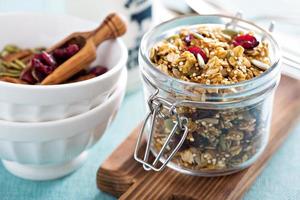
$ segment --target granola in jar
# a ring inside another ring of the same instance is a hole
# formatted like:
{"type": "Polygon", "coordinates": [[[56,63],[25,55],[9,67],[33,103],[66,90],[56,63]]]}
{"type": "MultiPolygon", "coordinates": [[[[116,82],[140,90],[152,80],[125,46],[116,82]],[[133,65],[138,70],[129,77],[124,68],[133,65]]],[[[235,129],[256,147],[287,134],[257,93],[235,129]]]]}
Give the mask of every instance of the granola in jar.
{"type": "MultiPolygon", "coordinates": [[[[263,105],[259,104],[246,107],[223,110],[204,109],[200,108],[182,107],[179,110],[179,114],[188,118],[188,134],[183,144],[179,150],[175,155],[172,161],[181,166],[187,168],[194,170],[203,170],[229,169],[240,165],[252,158],[260,151],[265,141],[264,136],[266,129],[263,124],[268,123],[269,115],[265,119],[261,118],[263,105]]],[[[157,152],[161,149],[171,131],[173,124],[176,119],[171,117],[170,119],[157,118],[154,135],[154,143],[153,147],[157,152]]],[[[182,133],[178,131],[168,144],[165,154],[169,155],[182,137],[182,133]]]]}
{"type": "Polygon", "coordinates": [[[231,84],[251,79],[258,76],[270,67],[270,62],[267,42],[259,42],[251,32],[246,33],[241,31],[240,32],[215,26],[200,26],[194,29],[183,29],[177,34],[173,35],[157,44],[151,49],[150,58],[153,63],[159,69],[170,76],[187,81],[210,85],[231,84]]]}
{"type": "MultiPolygon", "coordinates": [[[[269,69],[271,65],[269,53],[269,47],[267,42],[258,40],[254,33],[228,29],[223,26],[219,26],[201,25],[190,29],[183,29],[153,46],[150,51],[150,59],[154,66],[166,74],[177,79],[189,82],[193,82],[206,85],[225,85],[234,84],[252,79],[259,76],[269,69]]],[[[240,166],[254,158],[265,146],[266,141],[265,132],[268,131],[266,126],[269,122],[270,116],[264,113],[265,101],[259,101],[253,104],[244,106],[223,109],[213,108],[206,108],[194,106],[178,106],[177,113],[181,116],[188,118],[188,134],[182,146],[172,159],[172,163],[188,169],[204,171],[208,170],[225,170],[234,168],[240,166]]],[[[169,119],[163,118],[156,118],[154,130],[154,136],[152,148],[156,153],[160,151],[168,137],[176,120],[175,116],[169,116],[169,119]]],[[[175,146],[178,144],[182,134],[179,130],[166,146],[166,156],[170,155],[175,146]]],[[[208,93],[211,95],[229,92],[225,90],[219,90],[215,89],[210,91],[205,90],[192,92],[200,94],[208,93]]],[[[170,97],[181,99],[190,99],[187,97],[171,94],[170,97]]]]}

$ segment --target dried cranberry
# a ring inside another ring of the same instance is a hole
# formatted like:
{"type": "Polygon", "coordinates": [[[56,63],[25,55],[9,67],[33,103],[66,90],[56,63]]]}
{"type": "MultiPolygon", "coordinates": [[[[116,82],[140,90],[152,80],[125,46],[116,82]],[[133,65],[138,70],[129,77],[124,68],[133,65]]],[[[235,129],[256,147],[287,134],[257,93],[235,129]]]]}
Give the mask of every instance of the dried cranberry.
{"type": "Polygon", "coordinates": [[[44,74],[48,75],[49,74],[54,71],[54,66],[49,66],[44,64],[38,59],[37,58],[33,58],[31,61],[31,64],[32,68],[37,70],[44,74]]]}
{"type": "Polygon", "coordinates": [[[20,77],[20,79],[30,84],[34,84],[38,82],[37,81],[32,75],[32,71],[33,70],[29,69],[24,71],[23,72],[20,77]]]}
{"type": "Polygon", "coordinates": [[[33,68],[38,67],[43,65],[43,64],[38,58],[37,59],[35,55],[35,59],[34,57],[31,61],[31,65],[33,68]]]}
{"type": "Polygon", "coordinates": [[[92,68],[91,68],[89,72],[89,74],[94,74],[95,76],[99,76],[107,72],[109,70],[105,67],[101,66],[96,66],[92,68]]]}
{"type": "Polygon", "coordinates": [[[57,59],[59,59],[64,58],[66,53],[65,54],[65,49],[55,49],[53,52],[53,56],[57,59]]]}
{"type": "MultiPolygon", "coordinates": [[[[21,76],[21,80],[25,81],[31,84],[34,84],[38,82],[41,82],[45,77],[53,72],[57,66],[75,54],[80,50],[79,46],[76,44],[69,44],[67,47],[54,50],[52,54],[50,54],[45,51],[39,54],[33,55],[35,56],[31,59],[30,68],[23,72],[21,76]]],[[[96,73],[104,73],[107,71],[103,72],[99,71],[93,72],[96,73]]]]}
{"type": "Polygon", "coordinates": [[[70,45],[66,48],[66,52],[69,57],[70,57],[77,53],[80,49],[78,45],[76,44],[72,44],[70,45]]]}
{"type": "Polygon", "coordinates": [[[239,46],[239,45],[243,47],[245,49],[251,50],[252,49],[259,45],[259,43],[255,37],[251,35],[247,34],[244,35],[236,36],[233,41],[232,44],[235,46],[239,46]]]}
{"type": "Polygon", "coordinates": [[[184,39],[184,40],[188,46],[189,46],[192,40],[193,38],[194,40],[194,36],[192,34],[188,34],[184,39]]]}
{"type": "Polygon", "coordinates": [[[51,54],[46,53],[48,52],[43,51],[40,55],[40,59],[42,62],[43,63],[49,66],[55,66],[56,64],[56,62],[51,54]]]}
{"type": "Polygon", "coordinates": [[[36,69],[38,68],[33,68],[31,72],[31,73],[33,77],[37,82],[41,82],[47,75],[44,73],[38,70],[36,69]]]}
{"type": "Polygon", "coordinates": [[[52,66],[42,65],[34,68],[36,69],[36,70],[46,75],[48,75],[54,71],[54,67],[52,66]]]}
{"type": "Polygon", "coordinates": [[[206,64],[208,62],[208,58],[203,50],[199,47],[196,46],[192,46],[188,48],[188,51],[192,53],[192,55],[193,53],[196,58],[198,53],[199,54],[200,54],[206,64]]]}
{"type": "Polygon", "coordinates": [[[73,56],[75,54],[80,50],[79,46],[76,44],[71,44],[66,47],[64,48],[55,49],[53,52],[53,56],[57,59],[64,59],[64,60],[69,58],[73,56]]]}

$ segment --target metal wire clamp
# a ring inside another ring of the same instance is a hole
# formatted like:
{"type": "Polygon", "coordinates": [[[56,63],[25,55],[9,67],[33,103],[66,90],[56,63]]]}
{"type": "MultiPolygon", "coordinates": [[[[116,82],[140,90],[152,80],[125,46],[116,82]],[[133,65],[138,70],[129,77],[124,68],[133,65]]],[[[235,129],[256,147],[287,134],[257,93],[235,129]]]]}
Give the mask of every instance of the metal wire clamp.
{"type": "Polygon", "coordinates": [[[175,109],[178,104],[174,103],[174,104],[163,98],[156,96],[160,92],[157,88],[153,95],[150,96],[148,100],[149,112],[146,116],[142,127],[138,137],[134,153],[134,159],[138,162],[142,164],[144,169],[148,171],[152,170],[159,171],[163,170],[170,160],[171,160],[182,145],[187,136],[188,130],[187,124],[188,120],[186,117],[180,117],[175,109]],[[161,118],[166,119],[167,116],[160,111],[163,109],[168,109],[170,116],[175,116],[176,120],[175,119],[174,125],[171,131],[161,149],[158,153],[155,159],[152,163],[149,163],[149,158],[153,135],[155,125],[157,117],[161,118]],[[183,132],[182,136],[180,140],[174,149],[166,159],[160,160],[172,137],[173,137],[177,130],[183,132]],[[150,120],[151,120],[150,126],[150,130],[147,137],[147,142],[145,152],[143,158],[138,158],[138,154],[141,144],[142,139],[145,131],[145,128],[150,120]],[[161,164],[159,166],[159,160],[161,164]]]}

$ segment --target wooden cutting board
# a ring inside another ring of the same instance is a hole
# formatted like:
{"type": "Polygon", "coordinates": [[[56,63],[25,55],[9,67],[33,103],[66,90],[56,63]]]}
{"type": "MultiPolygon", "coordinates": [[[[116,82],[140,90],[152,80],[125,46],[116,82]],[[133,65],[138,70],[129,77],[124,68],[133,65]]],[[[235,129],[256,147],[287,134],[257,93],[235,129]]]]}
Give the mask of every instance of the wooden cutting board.
{"type": "Polygon", "coordinates": [[[210,178],[189,176],[181,174],[168,168],[161,172],[147,172],[143,170],[142,166],[133,159],[133,153],[137,137],[140,127],[137,127],[130,135],[108,158],[99,169],[97,173],[97,185],[99,189],[121,199],[136,200],[153,200],[157,199],[162,200],[194,200],[198,199],[203,200],[232,200],[241,199],[265,166],[270,158],[288,136],[289,130],[300,114],[300,81],[283,76],[276,94],[275,99],[272,123],[272,128],[269,143],[263,155],[250,167],[238,173],[227,176],[210,178]]]}

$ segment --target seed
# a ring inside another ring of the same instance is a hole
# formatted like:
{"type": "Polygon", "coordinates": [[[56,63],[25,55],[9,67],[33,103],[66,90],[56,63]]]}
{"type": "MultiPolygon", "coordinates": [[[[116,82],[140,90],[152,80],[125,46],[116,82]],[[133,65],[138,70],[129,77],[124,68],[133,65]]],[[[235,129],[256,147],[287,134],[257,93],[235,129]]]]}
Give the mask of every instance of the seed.
{"type": "Polygon", "coordinates": [[[252,59],[251,62],[252,64],[259,68],[263,70],[268,70],[266,69],[270,68],[270,66],[258,60],[254,59],[252,59]]]}
{"type": "Polygon", "coordinates": [[[205,64],[205,62],[203,58],[200,54],[197,54],[197,59],[198,63],[201,68],[204,68],[205,64]]]}
{"type": "Polygon", "coordinates": [[[4,51],[7,51],[9,53],[14,53],[20,50],[16,45],[7,45],[4,47],[4,51]]]}
{"type": "Polygon", "coordinates": [[[200,34],[196,32],[193,32],[193,35],[198,39],[205,39],[205,37],[200,34]]]}
{"type": "Polygon", "coordinates": [[[230,37],[234,37],[239,34],[238,33],[238,32],[232,29],[225,29],[221,31],[223,32],[221,33],[223,33],[230,36],[230,37]]]}

